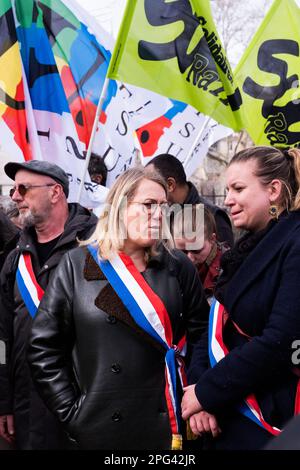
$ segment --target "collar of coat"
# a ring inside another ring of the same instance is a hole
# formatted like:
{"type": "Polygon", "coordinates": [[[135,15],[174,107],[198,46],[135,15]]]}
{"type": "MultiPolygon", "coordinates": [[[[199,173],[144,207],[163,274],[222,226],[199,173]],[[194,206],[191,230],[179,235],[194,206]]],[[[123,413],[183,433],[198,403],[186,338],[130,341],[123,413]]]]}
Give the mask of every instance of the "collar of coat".
{"type": "MultiPolygon", "coordinates": [[[[84,278],[88,281],[93,281],[97,280],[102,281],[106,281],[105,285],[101,284],[99,293],[94,302],[96,307],[106,313],[109,317],[113,317],[129,327],[136,333],[142,337],[160,351],[164,353],[164,348],[136,324],[130,313],[107,280],[104,274],[90,253],[87,251],[85,260],[84,271],[84,278]]],[[[158,256],[152,259],[148,265],[153,263],[158,264],[162,264],[162,254],[159,254],[158,256]]]]}

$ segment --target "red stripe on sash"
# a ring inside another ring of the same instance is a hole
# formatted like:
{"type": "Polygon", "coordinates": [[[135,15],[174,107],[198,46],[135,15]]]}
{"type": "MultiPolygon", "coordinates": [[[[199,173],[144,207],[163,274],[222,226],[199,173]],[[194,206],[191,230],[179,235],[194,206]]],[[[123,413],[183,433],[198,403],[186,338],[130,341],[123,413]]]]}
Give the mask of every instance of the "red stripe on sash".
{"type": "Polygon", "coordinates": [[[31,257],[29,253],[23,253],[23,256],[26,267],[32,281],[36,288],[38,296],[38,299],[41,300],[44,294],[44,291],[38,283],[35,276],[32,264],[31,257]]]}
{"type": "Polygon", "coordinates": [[[128,270],[135,279],[142,289],[153,305],[164,328],[165,334],[166,339],[169,347],[172,347],[173,341],[173,336],[170,318],[164,305],[158,295],[154,293],[154,292],[137,269],[134,264],[130,257],[124,253],[120,253],[119,255],[128,270]]]}

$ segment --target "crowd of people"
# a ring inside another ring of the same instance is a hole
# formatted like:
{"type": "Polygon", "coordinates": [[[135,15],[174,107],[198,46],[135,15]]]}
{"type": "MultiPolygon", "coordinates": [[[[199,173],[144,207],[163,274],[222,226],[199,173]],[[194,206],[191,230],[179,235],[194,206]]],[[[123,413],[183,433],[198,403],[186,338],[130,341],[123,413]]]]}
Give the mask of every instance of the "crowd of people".
{"type": "MultiPolygon", "coordinates": [[[[281,150],[270,147],[252,147],[235,154],[226,171],[227,193],[223,209],[208,202],[187,179],[179,159],[167,154],[156,157],[144,168],[133,168],[120,175],[108,192],[106,204],[99,217],[77,203],[68,203],[69,184],[67,174],[57,165],[44,161],[5,164],[4,171],[14,182],[10,195],[0,206],[0,340],[5,353],[0,362],[0,437],[12,448],[19,450],[61,449],[164,450],[189,449],[193,438],[193,448],[242,450],[280,448],[280,442],[293,442],[293,437],[283,438],[298,431],[299,419],[287,424],[300,410],[300,369],[295,357],[295,344],[300,344],[300,150],[281,150]],[[239,237],[233,237],[232,225],[243,234],[239,237]]],[[[89,168],[91,176],[102,171],[94,155],[89,168]]],[[[93,181],[105,185],[106,175],[102,176],[93,181]]]]}

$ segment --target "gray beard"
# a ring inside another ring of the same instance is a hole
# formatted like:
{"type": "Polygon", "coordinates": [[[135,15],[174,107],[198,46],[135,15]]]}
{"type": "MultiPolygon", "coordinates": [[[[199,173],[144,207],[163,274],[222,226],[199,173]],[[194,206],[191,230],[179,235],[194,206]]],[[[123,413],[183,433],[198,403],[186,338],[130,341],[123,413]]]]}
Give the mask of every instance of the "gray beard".
{"type": "Polygon", "coordinates": [[[35,226],[36,222],[36,218],[34,216],[31,212],[32,211],[29,211],[24,214],[21,213],[19,219],[22,225],[23,229],[35,226]]]}

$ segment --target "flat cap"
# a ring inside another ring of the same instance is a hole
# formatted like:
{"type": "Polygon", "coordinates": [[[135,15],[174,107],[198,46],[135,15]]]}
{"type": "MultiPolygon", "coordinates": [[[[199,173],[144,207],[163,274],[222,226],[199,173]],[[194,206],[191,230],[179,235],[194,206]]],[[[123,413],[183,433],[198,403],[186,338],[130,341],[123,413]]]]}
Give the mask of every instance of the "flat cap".
{"type": "Polygon", "coordinates": [[[68,198],[69,190],[69,181],[68,177],[66,173],[62,168],[55,164],[47,161],[35,160],[31,160],[29,161],[20,163],[18,162],[10,162],[5,165],[4,168],[5,173],[12,179],[15,180],[15,176],[18,171],[23,169],[38,174],[45,175],[50,177],[58,183],[62,185],[64,193],[68,198]]]}

